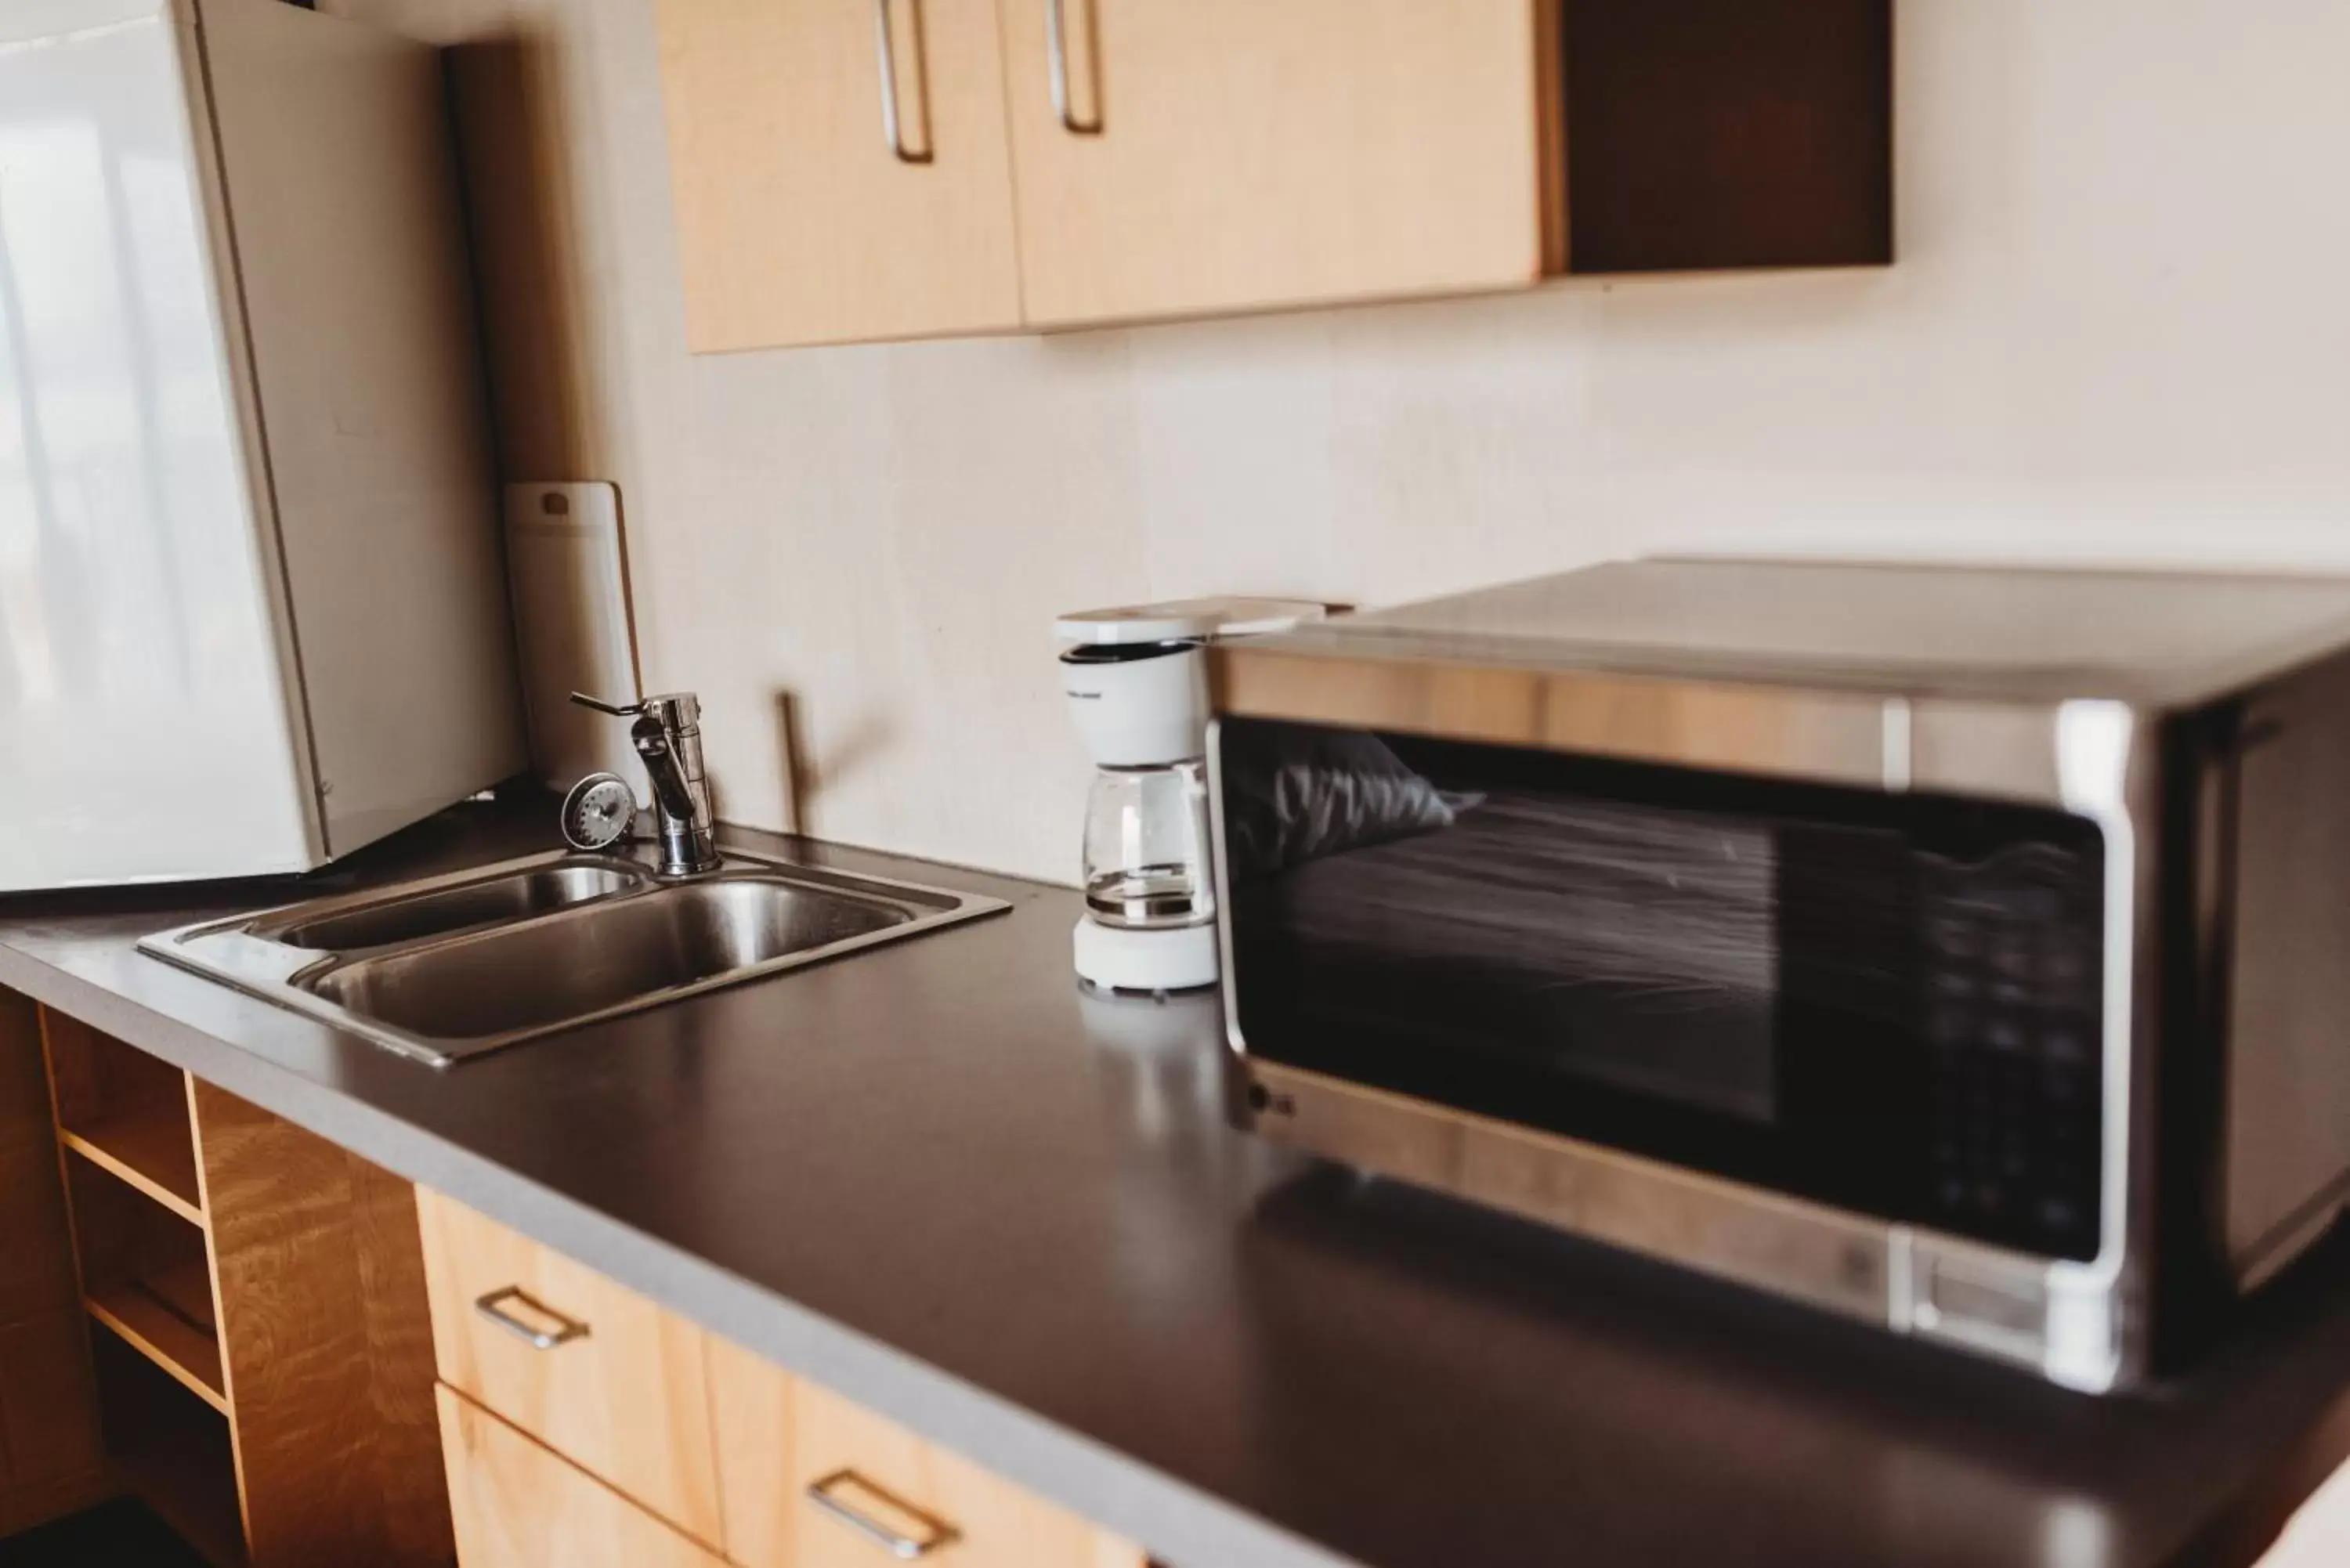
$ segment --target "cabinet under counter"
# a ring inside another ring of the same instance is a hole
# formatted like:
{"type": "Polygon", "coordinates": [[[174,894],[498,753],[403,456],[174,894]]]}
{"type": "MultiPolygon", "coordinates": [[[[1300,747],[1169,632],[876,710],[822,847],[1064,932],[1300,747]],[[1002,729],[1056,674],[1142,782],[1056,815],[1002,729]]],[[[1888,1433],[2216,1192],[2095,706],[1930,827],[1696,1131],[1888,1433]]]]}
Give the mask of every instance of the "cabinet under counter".
{"type": "Polygon", "coordinates": [[[965,1568],[1146,1568],[1139,1550],[847,1399],[669,1314],[634,1293],[437,1193],[418,1192],[441,1373],[441,1426],[463,1568],[567,1568],[604,1560],[615,1542],[637,1543],[613,1563],[734,1562],[743,1568],[862,1568],[883,1560],[938,1559],[965,1568]]]}

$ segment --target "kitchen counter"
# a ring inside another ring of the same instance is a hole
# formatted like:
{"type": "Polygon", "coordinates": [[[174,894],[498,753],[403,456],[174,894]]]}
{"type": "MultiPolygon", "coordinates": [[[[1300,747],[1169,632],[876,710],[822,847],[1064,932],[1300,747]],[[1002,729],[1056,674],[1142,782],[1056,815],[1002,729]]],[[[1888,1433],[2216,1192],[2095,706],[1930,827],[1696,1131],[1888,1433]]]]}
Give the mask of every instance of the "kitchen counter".
{"type": "Polygon", "coordinates": [[[135,953],[138,936],[195,919],[530,852],[552,842],[550,805],[464,805],[310,879],[0,898],[0,980],[475,1209],[1130,1537],[1180,1568],[1513,1568],[1523,1565],[1839,1568],[2241,1568],[2350,1448],[2350,1245],[2338,1236],[2193,1376],[2148,1396],[2097,1400],[1275,1150],[1228,1128],[1214,1001],[1110,1002],[1081,996],[1067,968],[1075,893],[883,856],[735,831],[743,846],[1010,898],[1009,914],[436,1071],[135,953]]]}

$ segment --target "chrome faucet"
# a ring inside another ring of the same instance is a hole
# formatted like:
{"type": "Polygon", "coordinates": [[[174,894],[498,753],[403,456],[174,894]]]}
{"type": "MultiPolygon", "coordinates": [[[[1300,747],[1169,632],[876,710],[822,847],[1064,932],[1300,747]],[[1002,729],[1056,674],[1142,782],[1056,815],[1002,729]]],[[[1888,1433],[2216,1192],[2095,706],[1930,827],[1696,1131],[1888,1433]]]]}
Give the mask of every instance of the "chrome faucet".
{"type": "Polygon", "coordinates": [[[649,696],[633,704],[614,704],[575,691],[572,701],[615,717],[633,719],[630,740],[647,770],[655,796],[663,876],[686,876],[715,870],[721,863],[714,843],[712,801],[705,775],[701,742],[698,697],[690,691],[649,696]]]}

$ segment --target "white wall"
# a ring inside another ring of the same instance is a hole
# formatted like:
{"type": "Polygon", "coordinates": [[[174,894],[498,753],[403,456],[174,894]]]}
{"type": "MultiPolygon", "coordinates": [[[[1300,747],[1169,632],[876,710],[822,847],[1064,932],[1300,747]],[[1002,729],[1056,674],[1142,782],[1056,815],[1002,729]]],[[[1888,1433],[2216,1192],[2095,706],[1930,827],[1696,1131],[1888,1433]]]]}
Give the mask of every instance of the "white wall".
{"type": "Polygon", "coordinates": [[[824,836],[1062,879],[1073,875],[1086,766],[1058,706],[1048,622],[1064,608],[1229,588],[1384,602],[1664,547],[2350,566],[2350,16],[2339,0],[1907,0],[1898,7],[1898,264],[1888,271],[1561,285],[1527,296],[1031,338],[692,358],[685,354],[650,0],[328,0],[333,8],[449,40],[519,36],[547,164],[536,229],[493,202],[487,223],[554,235],[564,386],[501,388],[512,478],[612,477],[625,493],[648,679],[703,693],[708,749],[727,816],[779,826],[791,820],[775,698],[794,693],[809,776],[803,822],[824,836]],[[551,437],[534,423],[558,404],[569,423],[551,437]]]}

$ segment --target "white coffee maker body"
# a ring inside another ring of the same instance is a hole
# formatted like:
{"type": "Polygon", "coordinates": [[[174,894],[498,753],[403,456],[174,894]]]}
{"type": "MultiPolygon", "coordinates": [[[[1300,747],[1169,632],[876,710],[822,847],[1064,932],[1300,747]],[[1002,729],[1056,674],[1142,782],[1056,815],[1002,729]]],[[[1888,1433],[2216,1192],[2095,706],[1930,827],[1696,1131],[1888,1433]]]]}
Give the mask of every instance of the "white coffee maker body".
{"type": "Polygon", "coordinates": [[[1212,985],[1220,976],[1204,754],[1209,714],[1204,647],[1213,636],[1278,629],[1324,613],[1318,603],[1225,597],[1089,611],[1065,617],[1056,624],[1064,693],[1097,767],[1087,806],[1083,872],[1087,906],[1073,936],[1078,977],[1097,987],[1122,992],[1167,992],[1212,985]]]}

